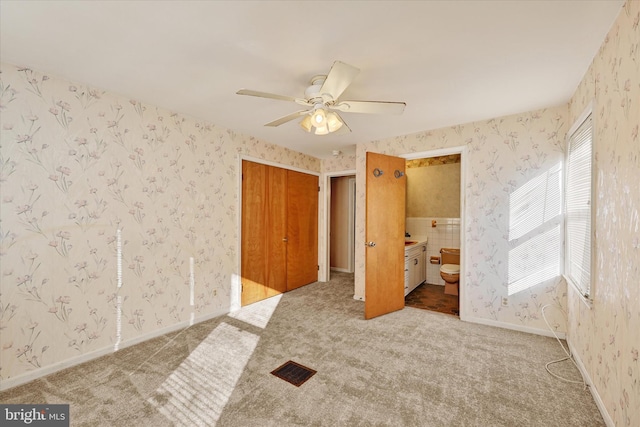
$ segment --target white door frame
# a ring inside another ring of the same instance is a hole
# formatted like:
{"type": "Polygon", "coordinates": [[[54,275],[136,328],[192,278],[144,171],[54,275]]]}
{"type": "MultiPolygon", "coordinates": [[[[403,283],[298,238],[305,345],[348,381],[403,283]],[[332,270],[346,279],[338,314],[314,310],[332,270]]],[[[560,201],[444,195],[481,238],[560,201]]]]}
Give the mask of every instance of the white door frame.
{"type": "MultiPolygon", "coordinates": [[[[325,190],[325,194],[322,213],[324,226],[324,239],[325,243],[324,248],[325,268],[320,271],[319,281],[328,281],[330,277],[330,226],[331,178],[335,177],[352,176],[356,175],[356,170],[345,170],[347,171],[329,172],[323,174],[323,181],[325,190]]],[[[353,260],[355,248],[355,246],[352,252],[350,248],[350,264],[355,262],[353,260]]],[[[354,201],[354,210],[355,208],[355,199],[354,201]]],[[[355,234],[355,225],[353,231],[355,234]]]]}

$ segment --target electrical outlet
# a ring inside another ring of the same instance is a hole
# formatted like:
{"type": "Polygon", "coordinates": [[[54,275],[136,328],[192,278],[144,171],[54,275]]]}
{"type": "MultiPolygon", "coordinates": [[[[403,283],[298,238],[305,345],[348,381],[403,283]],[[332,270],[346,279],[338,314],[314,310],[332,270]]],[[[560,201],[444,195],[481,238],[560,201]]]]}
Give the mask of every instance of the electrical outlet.
{"type": "Polygon", "coordinates": [[[509,304],[508,298],[507,297],[503,297],[502,300],[502,305],[503,307],[507,307],[509,304]]]}

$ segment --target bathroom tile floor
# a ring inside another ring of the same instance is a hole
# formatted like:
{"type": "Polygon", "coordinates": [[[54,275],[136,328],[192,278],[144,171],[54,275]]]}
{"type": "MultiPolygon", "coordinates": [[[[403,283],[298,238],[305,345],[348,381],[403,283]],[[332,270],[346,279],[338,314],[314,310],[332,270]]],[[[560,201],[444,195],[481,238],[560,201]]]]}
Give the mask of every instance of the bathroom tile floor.
{"type": "Polygon", "coordinates": [[[459,315],[459,301],[458,296],[444,294],[444,286],[423,283],[405,297],[405,305],[411,307],[440,312],[457,316],[459,315]]]}

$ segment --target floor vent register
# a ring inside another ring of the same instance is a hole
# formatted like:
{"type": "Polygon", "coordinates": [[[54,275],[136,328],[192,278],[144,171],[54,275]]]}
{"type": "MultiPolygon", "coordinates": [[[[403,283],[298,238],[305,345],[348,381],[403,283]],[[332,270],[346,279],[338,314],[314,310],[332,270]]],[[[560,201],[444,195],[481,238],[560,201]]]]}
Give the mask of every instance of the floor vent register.
{"type": "Polygon", "coordinates": [[[288,361],[270,373],[298,387],[300,386],[315,374],[317,371],[304,366],[292,361],[288,361]]]}

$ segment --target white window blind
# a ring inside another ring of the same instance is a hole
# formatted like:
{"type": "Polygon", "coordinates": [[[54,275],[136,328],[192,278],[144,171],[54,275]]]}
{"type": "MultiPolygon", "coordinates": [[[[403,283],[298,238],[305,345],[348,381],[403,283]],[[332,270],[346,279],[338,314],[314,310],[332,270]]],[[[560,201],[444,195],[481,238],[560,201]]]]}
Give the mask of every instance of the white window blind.
{"type": "Polygon", "coordinates": [[[590,113],[586,118],[570,136],[568,141],[567,166],[567,179],[565,203],[566,223],[566,232],[565,275],[570,283],[587,299],[591,299],[591,239],[592,185],[592,117],[590,113]]]}

